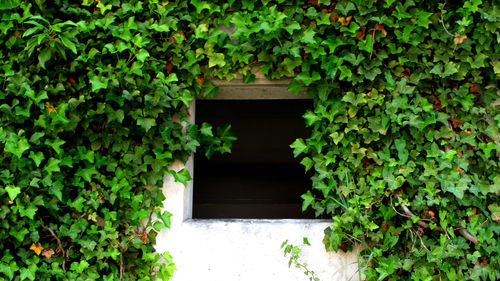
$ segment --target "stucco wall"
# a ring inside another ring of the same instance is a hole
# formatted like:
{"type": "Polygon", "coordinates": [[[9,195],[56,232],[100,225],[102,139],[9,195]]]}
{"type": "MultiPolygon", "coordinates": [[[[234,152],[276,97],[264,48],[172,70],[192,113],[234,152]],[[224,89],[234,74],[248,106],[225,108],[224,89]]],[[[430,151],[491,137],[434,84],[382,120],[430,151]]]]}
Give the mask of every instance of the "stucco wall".
{"type": "MultiPolygon", "coordinates": [[[[202,280],[206,281],[243,280],[253,281],[258,280],[308,280],[301,270],[294,268],[288,268],[288,259],[283,256],[283,252],[280,248],[282,242],[288,239],[291,244],[301,245],[303,237],[307,237],[312,245],[303,247],[302,260],[308,263],[310,269],[315,271],[320,280],[358,280],[356,257],[356,253],[336,253],[326,252],[322,243],[323,231],[330,223],[318,220],[196,220],[190,219],[190,212],[192,188],[192,182],[186,187],[174,181],[171,175],[165,177],[163,190],[166,197],[164,204],[166,209],[173,214],[171,228],[163,230],[158,236],[156,248],[158,252],[169,251],[173,257],[178,269],[174,275],[173,281],[193,281],[202,280]]],[[[178,170],[184,167],[181,163],[177,163],[172,169],[178,170]]],[[[192,162],[188,161],[187,168],[192,171],[192,162]]]]}

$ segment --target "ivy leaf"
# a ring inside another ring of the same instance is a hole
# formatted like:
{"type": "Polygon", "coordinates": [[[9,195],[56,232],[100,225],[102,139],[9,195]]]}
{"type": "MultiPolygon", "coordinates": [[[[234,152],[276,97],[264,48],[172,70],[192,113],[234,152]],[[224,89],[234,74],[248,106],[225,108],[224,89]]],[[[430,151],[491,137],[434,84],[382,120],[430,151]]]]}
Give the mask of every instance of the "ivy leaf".
{"type": "Polygon", "coordinates": [[[334,132],[330,134],[330,136],[334,142],[336,146],[344,137],[344,133],[343,133],[334,132]]]}
{"type": "Polygon", "coordinates": [[[495,73],[495,74],[499,75],[500,73],[500,60],[496,60],[498,61],[494,61],[491,63],[493,67],[493,69],[495,73]]]}
{"type": "Polygon", "coordinates": [[[311,169],[314,163],[314,162],[311,158],[307,157],[306,157],[302,159],[300,163],[301,164],[305,167],[305,170],[306,172],[311,169]]]}
{"type": "Polygon", "coordinates": [[[458,72],[458,70],[453,62],[448,62],[444,67],[444,72],[440,63],[436,64],[431,70],[430,73],[436,74],[437,75],[442,78],[444,78],[454,74],[458,72]]]}
{"type": "Polygon", "coordinates": [[[195,6],[197,13],[199,14],[205,9],[210,11],[211,9],[211,8],[210,4],[205,1],[199,0],[193,0],[189,2],[194,6],[195,6]]]}
{"type": "Polygon", "coordinates": [[[33,263],[27,267],[22,267],[20,270],[20,279],[21,281],[27,279],[34,281],[36,277],[35,275],[38,268],[36,263],[33,263]]]}
{"type": "Polygon", "coordinates": [[[21,159],[21,157],[24,152],[30,148],[30,146],[27,141],[25,137],[21,136],[20,138],[17,134],[10,134],[9,138],[8,138],[4,148],[5,151],[13,154],[18,157],[17,158],[21,159]]]}
{"type": "Polygon", "coordinates": [[[59,163],[60,165],[61,160],[51,157],[47,162],[47,163],[44,168],[44,170],[50,174],[51,174],[54,172],[59,172],[60,170],[59,163]]]}
{"type": "Polygon", "coordinates": [[[212,127],[211,125],[205,122],[201,125],[201,126],[200,130],[202,134],[203,135],[212,137],[213,136],[212,127]]]}
{"type": "Polygon", "coordinates": [[[18,187],[11,185],[7,185],[5,188],[5,189],[7,192],[11,201],[15,201],[14,200],[17,196],[17,195],[21,193],[21,189],[18,187]]]}
{"type": "Polygon", "coordinates": [[[455,63],[451,62],[449,62],[445,64],[442,78],[443,77],[451,76],[453,74],[458,72],[458,70],[455,63]]]}
{"type": "Polygon", "coordinates": [[[301,72],[301,73],[297,75],[296,80],[301,81],[305,86],[309,86],[312,82],[317,81],[321,79],[321,75],[318,72],[314,71],[311,76],[309,72],[301,72]]]}
{"type": "Polygon", "coordinates": [[[300,25],[296,22],[292,22],[292,23],[286,26],[285,29],[290,35],[292,35],[294,31],[295,30],[299,30],[301,29],[300,25]]]}
{"type": "Polygon", "coordinates": [[[170,174],[172,174],[176,182],[180,182],[181,183],[185,186],[187,186],[187,182],[191,180],[192,180],[191,176],[188,170],[187,169],[183,169],[178,172],[176,172],[172,170],[169,171],[170,174]]]}
{"type": "Polygon", "coordinates": [[[306,126],[308,126],[308,127],[320,120],[321,120],[321,116],[316,115],[315,113],[310,110],[307,110],[303,117],[304,118],[306,122],[306,126]]]}
{"type": "Polygon", "coordinates": [[[298,81],[294,79],[294,80],[291,81],[288,86],[288,91],[290,91],[294,93],[296,96],[299,93],[303,86],[303,85],[298,82],[298,81]]]}
{"type": "Polygon", "coordinates": [[[62,185],[58,185],[54,184],[50,186],[48,192],[49,190],[49,194],[55,195],[58,200],[59,198],[59,201],[62,201],[62,190],[63,186],[62,185]]]}
{"type": "Polygon", "coordinates": [[[358,48],[361,50],[365,51],[369,53],[371,53],[373,49],[373,37],[371,36],[365,36],[367,37],[363,40],[360,40],[358,43],[358,48]]]}
{"type": "Polygon", "coordinates": [[[79,177],[82,177],[85,181],[90,182],[92,181],[92,176],[98,173],[94,165],[89,167],[85,168],[79,168],[75,175],[79,177]]]}
{"type": "Polygon", "coordinates": [[[408,150],[406,150],[406,141],[403,139],[396,139],[395,142],[395,146],[398,152],[398,157],[403,165],[404,164],[405,164],[408,158],[409,154],[408,150]]]}
{"type": "Polygon", "coordinates": [[[309,189],[305,194],[301,195],[301,198],[304,200],[302,206],[302,210],[303,212],[307,210],[307,209],[310,205],[314,204],[315,199],[313,195],[309,189]]]}
{"type": "Polygon", "coordinates": [[[44,248],[42,246],[40,243],[32,243],[32,244],[29,249],[33,251],[36,255],[40,255],[40,254],[44,248]]]}
{"type": "Polygon", "coordinates": [[[86,201],[84,197],[79,196],[73,201],[69,201],[68,204],[71,207],[75,209],[79,212],[82,212],[84,205],[82,204],[86,201]]]}
{"type": "Polygon", "coordinates": [[[27,217],[32,220],[33,220],[35,214],[38,209],[36,206],[31,203],[26,207],[22,206],[19,207],[19,213],[21,217],[27,217]]]}
{"type": "Polygon", "coordinates": [[[50,48],[44,48],[40,53],[38,57],[40,66],[45,69],[45,63],[51,58],[52,52],[50,48]]]}
{"type": "Polygon", "coordinates": [[[300,154],[302,153],[308,149],[307,145],[304,143],[303,139],[299,139],[301,138],[297,139],[289,146],[293,149],[294,149],[293,153],[295,158],[300,154]]]}
{"type": "Polygon", "coordinates": [[[316,32],[314,31],[312,26],[307,29],[307,30],[303,32],[301,40],[301,42],[303,42],[307,44],[315,44],[315,36],[316,32]]]}
{"type": "Polygon", "coordinates": [[[143,62],[147,59],[150,55],[148,51],[145,49],[143,48],[139,50],[136,55],[138,61],[143,62]]]}
{"type": "Polygon", "coordinates": [[[24,237],[29,233],[29,230],[23,227],[18,232],[15,228],[11,228],[11,231],[10,229],[9,234],[15,238],[16,238],[17,241],[22,242],[24,241],[24,237]]]}
{"type": "Polygon", "coordinates": [[[5,262],[0,262],[0,272],[1,272],[6,275],[9,279],[7,280],[12,280],[14,277],[14,273],[19,270],[19,268],[16,263],[17,262],[10,262],[10,264],[4,263],[5,262]]]}
{"type": "Polygon", "coordinates": [[[493,203],[489,205],[488,206],[489,211],[490,209],[492,219],[497,222],[499,222],[500,220],[500,208],[497,203],[493,203]]]}
{"type": "Polygon", "coordinates": [[[103,77],[90,73],[89,74],[90,78],[90,82],[92,86],[92,91],[96,93],[101,89],[106,89],[108,85],[108,81],[107,79],[103,79],[103,77]]]}
{"type": "Polygon", "coordinates": [[[170,228],[171,223],[171,219],[170,219],[172,215],[170,212],[166,211],[164,211],[160,216],[160,218],[165,226],[165,227],[170,228]]]}
{"type": "Polygon", "coordinates": [[[209,56],[209,68],[216,66],[218,66],[222,67],[226,64],[225,59],[225,57],[223,53],[216,53],[214,54],[209,56]]]}
{"type": "Polygon", "coordinates": [[[149,131],[151,127],[156,126],[156,120],[153,118],[147,118],[139,117],[137,120],[137,125],[141,126],[147,133],[149,131]]]}
{"type": "Polygon", "coordinates": [[[417,12],[416,19],[417,25],[425,28],[428,29],[429,25],[429,17],[433,14],[431,13],[420,10],[417,12]]]}
{"type": "Polygon", "coordinates": [[[335,6],[335,9],[339,11],[342,15],[346,16],[350,11],[355,11],[356,9],[356,8],[352,2],[348,1],[344,1],[339,3],[338,2],[335,6]]]}

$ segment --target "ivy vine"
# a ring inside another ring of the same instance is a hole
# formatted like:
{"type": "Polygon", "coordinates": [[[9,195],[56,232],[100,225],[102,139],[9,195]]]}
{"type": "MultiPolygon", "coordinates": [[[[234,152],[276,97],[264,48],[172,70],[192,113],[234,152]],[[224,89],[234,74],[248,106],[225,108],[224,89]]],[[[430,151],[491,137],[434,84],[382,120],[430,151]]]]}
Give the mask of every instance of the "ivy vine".
{"type": "Polygon", "coordinates": [[[175,172],[168,169],[175,161],[185,161],[194,152],[229,152],[233,138],[227,128],[212,128],[209,124],[181,126],[188,117],[187,108],[196,95],[214,96],[218,89],[209,78],[231,79],[239,72],[249,83],[255,78],[251,70],[255,65],[270,79],[293,77],[288,90],[296,93],[305,87],[314,98],[314,107],[304,115],[305,124],[313,129],[310,138],[296,140],[291,146],[307,170],[314,170],[312,190],[303,195],[303,209],[313,208],[317,213],[332,217],[332,226],[325,230],[326,249],[347,251],[360,246],[361,267],[367,280],[497,280],[500,276],[499,256],[500,206],[498,83],[500,76],[500,7],[493,1],[406,1],[382,0],[236,1],[39,0],[33,1],[0,0],[0,197],[0,280],[140,280],[169,279],[176,267],[168,253],[156,254],[153,247],[157,231],[169,226],[170,213],[162,211],[162,181],[165,173],[184,183],[192,178],[186,170],[175,172]]]}

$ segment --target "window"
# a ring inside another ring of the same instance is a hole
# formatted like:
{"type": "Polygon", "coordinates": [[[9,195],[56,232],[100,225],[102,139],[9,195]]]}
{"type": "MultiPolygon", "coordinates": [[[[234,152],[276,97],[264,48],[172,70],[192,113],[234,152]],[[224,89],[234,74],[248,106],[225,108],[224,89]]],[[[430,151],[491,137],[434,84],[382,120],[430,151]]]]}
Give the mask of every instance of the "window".
{"type": "Polygon", "coordinates": [[[231,154],[214,155],[208,160],[202,153],[194,156],[194,179],[193,218],[261,218],[265,219],[288,218],[315,218],[311,210],[305,213],[301,211],[302,199],[299,197],[311,187],[310,175],[306,175],[299,159],[295,159],[289,146],[296,138],[306,137],[310,134],[306,128],[302,116],[308,108],[312,107],[312,99],[254,99],[250,100],[196,100],[196,123],[208,122],[215,127],[230,123],[233,132],[238,136],[238,140],[234,142],[231,154]]]}

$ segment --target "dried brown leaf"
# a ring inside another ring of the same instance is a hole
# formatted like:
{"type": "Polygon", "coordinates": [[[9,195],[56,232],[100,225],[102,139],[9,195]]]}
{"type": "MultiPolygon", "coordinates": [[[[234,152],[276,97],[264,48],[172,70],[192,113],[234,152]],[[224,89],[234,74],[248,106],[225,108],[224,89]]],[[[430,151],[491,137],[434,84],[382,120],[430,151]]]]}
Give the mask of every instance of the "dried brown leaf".
{"type": "Polygon", "coordinates": [[[464,41],[467,37],[468,36],[464,34],[459,36],[458,36],[454,38],[454,43],[457,45],[463,43],[464,41]]]}
{"type": "Polygon", "coordinates": [[[45,249],[44,249],[41,254],[48,259],[50,259],[53,254],[55,253],[53,249],[49,248],[45,249]]]}
{"type": "Polygon", "coordinates": [[[380,31],[385,35],[383,36],[387,36],[387,32],[382,24],[376,24],[375,26],[375,30],[380,31]]]}

